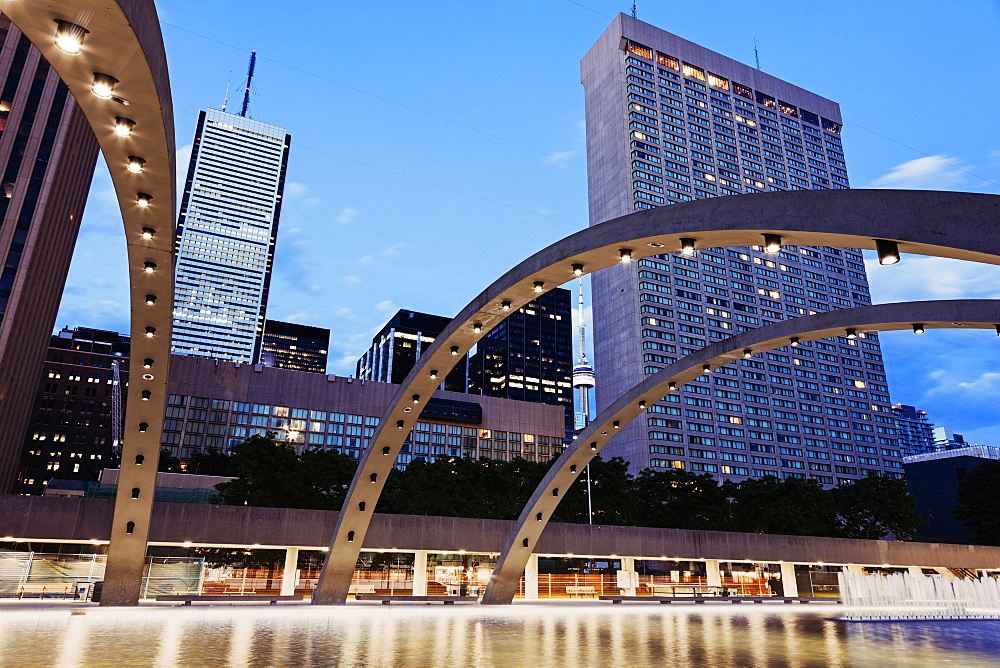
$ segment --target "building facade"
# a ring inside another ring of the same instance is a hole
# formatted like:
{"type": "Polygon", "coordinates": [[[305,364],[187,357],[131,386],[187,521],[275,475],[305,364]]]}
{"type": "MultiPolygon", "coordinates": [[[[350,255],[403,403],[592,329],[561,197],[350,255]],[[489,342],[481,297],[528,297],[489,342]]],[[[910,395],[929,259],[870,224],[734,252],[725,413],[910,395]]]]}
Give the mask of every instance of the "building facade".
{"type": "MultiPolygon", "coordinates": [[[[445,317],[406,310],[399,310],[373,339],[371,347],[358,361],[356,367],[357,378],[387,383],[401,384],[422,354],[452,320],[445,317]]],[[[467,392],[469,376],[468,356],[464,356],[448,374],[442,385],[443,389],[454,392],[467,392]]]]}
{"type": "Polygon", "coordinates": [[[892,408],[901,452],[905,457],[936,451],[933,433],[934,427],[927,416],[926,412],[909,405],[895,404],[892,408]]]}
{"type": "Polygon", "coordinates": [[[0,254],[0,426],[0,492],[7,492],[16,481],[25,430],[29,421],[39,371],[43,364],[73,252],[98,152],[97,140],[72,96],[51,66],[8,19],[0,15],[0,254]]]}
{"type": "Polygon", "coordinates": [[[935,450],[952,450],[964,448],[970,445],[965,440],[962,434],[954,433],[951,427],[932,427],[932,436],[935,450]]]}
{"type": "Polygon", "coordinates": [[[124,414],[128,370],[130,337],[113,332],[80,327],[73,329],[65,328],[51,338],[44,365],[34,377],[37,387],[29,426],[24,440],[20,474],[12,492],[23,494],[42,494],[49,480],[56,478],[64,480],[87,481],[96,480],[99,473],[113,458],[114,437],[112,427],[113,394],[115,389],[113,363],[119,363],[122,410],[124,414]]]}
{"type": "MultiPolygon", "coordinates": [[[[849,187],[840,136],[842,120],[836,103],[628,16],[619,14],[581,61],[585,92],[590,220],[591,226],[636,210],[710,197],[774,191],[849,187]]],[[[636,469],[644,467],[686,469],[735,480],[765,476],[814,478],[826,486],[868,475],[901,475],[901,460],[877,334],[861,334],[776,350],[716,370],[655,405],[608,444],[607,455],[624,457],[636,469]]],[[[597,409],[604,409],[628,388],[682,356],[716,340],[779,320],[871,303],[862,255],[857,250],[785,246],[767,254],[762,247],[703,249],[688,254],[663,254],[600,271],[592,275],[597,409]]]]}
{"type": "MultiPolygon", "coordinates": [[[[171,454],[187,460],[196,452],[211,448],[222,451],[252,435],[272,432],[299,451],[310,448],[332,449],[358,459],[369,443],[384,411],[391,403],[399,388],[391,384],[192,357],[173,356],[162,442],[171,454]]],[[[561,453],[565,414],[560,407],[442,391],[438,391],[427,403],[396,461],[402,467],[417,459],[431,460],[440,456],[508,460],[518,456],[533,461],[545,461],[561,453]]]]}
{"type": "Polygon", "coordinates": [[[272,367],[319,373],[326,373],[330,333],[329,329],[291,323],[267,319],[265,325],[261,348],[260,363],[272,367]]]}
{"type": "Polygon", "coordinates": [[[291,136],[282,128],[212,108],[200,112],[176,231],[177,247],[173,333],[173,349],[175,353],[252,363],[259,358],[291,136]]]}
{"type": "Polygon", "coordinates": [[[469,393],[562,406],[566,414],[566,432],[574,430],[572,323],[571,318],[571,292],[562,288],[557,288],[534,299],[510,315],[480,339],[470,360],[469,393]]]}

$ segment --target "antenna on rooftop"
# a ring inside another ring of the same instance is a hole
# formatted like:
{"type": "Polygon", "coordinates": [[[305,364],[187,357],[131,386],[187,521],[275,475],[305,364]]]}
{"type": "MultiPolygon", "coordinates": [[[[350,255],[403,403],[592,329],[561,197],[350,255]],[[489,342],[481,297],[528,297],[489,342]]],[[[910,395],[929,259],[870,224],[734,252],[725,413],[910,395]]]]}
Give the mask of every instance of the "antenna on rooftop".
{"type": "Polygon", "coordinates": [[[758,48],[758,41],[756,37],[754,39],[754,49],[756,64],[756,68],[760,71],[760,64],[758,48]]]}
{"type": "Polygon", "coordinates": [[[256,52],[254,49],[251,53],[248,70],[247,79],[240,116],[246,117],[248,109],[250,96],[251,85],[255,67],[256,52]]]}
{"type": "Polygon", "coordinates": [[[221,108],[222,111],[225,111],[228,105],[229,92],[230,88],[231,81],[232,71],[230,71],[227,81],[226,89],[225,93],[224,102],[221,108]]]}
{"type": "Polygon", "coordinates": [[[631,14],[632,18],[637,18],[637,11],[636,2],[634,2],[633,1],[631,14]]]}

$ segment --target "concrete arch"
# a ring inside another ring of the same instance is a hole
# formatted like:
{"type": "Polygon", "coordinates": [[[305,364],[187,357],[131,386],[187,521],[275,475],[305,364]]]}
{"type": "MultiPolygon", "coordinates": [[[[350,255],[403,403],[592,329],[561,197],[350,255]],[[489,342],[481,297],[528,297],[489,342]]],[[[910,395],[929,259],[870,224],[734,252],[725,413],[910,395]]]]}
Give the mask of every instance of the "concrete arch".
{"type": "Polygon", "coordinates": [[[540,293],[561,285],[580,273],[589,273],[628,260],[681,250],[681,239],[694,239],[696,248],[762,245],[762,233],[780,234],[785,244],[876,249],[876,239],[896,242],[901,252],[1000,264],[1000,196],[936,191],[828,190],[783,192],[714,198],[638,212],[584,229],[545,248],[514,267],[469,303],[442,333],[409,373],[390,408],[385,412],[368,449],[364,453],[342,509],[314,597],[314,604],[345,604],[354,568],[373,512],[385,482],[406,437],[419,416],[421,408],[461,354],[467,353],[483,334],[540,293]]]}
{"type": "Polygon", "coordinates": [[[950,300],[946,301],[904,302],[845,309],[791,319],[756,329],[722,340],[686,356],[646,378],[620,397],[596,418],[563,453],[543,479],[529,500],[509,535],[483,598],[483,604],[509,604],[516,593],[522,573],[533,548],[563,496],[560,492],[569,488],[587,465],[614,436],[616,432],[644,412],[645,408],[680,387],[704,375],[706,364],[712,370],[743,358],[747,350],[754,354],[789,346],[793,336],[802,342],[845,335],[848,327],[862,333],[907,330],[919,323],[925,329],[994,329],[1000,322],[1000,300],[950,300]]]}
{"type": "Polygon", "coordinates": [[[132,370],[123,430],[122,477],[118,487],[102,605],[136,605],[139,598],[164,412],[172,320],[175,190],[175,152],[172,107],[166,56],[153,0],[61,0],[58,4],[0,0],[0,10],[21,30],[61,77],[88,119],[108,164],[122,213],[127,246],[130,293],[132,370]],[[55,45],[57,21],[66,21],[86,29],[80,53],[70,55],[55,45]],[[96,72],[117,79],[110,97],[98,97],[92,90],[96,72]],[[129,136],[119,136],[115,131],[117,116],[134,122],[129,136]],[[129,171],[130,155],[144,160],[140,174],[129,171]],[[146,206],[139,206],[140,194],[151,196],[146,206]],[[132,498],[131,488],[139,488],[138,498],[132,498]]]}

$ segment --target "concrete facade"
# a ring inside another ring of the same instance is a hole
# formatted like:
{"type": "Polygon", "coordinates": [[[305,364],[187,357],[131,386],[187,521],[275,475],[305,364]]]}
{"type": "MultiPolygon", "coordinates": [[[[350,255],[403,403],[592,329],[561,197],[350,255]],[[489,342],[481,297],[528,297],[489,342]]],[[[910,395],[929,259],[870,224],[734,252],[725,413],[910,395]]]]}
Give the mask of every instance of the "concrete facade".
{"type": "Polygon", "coordinates": [[[98,151],[96,140],[84,114],[56,70],[6,16],[0,15],[0,202],[0,426],[0,491],[10,492],[17,477],[23,436],[29,423],[34,392],[68,272],[98,151]]]}
{"type": "MultiPolygon", "coordinates": [[[[619,14],[581,61],[581,77],[585,89],[590,221],[592,226],[631,212],[693,200],[752,193],[849,187],[840,134],[841,112],[834,102],[624,14],[619,14]]],[[[793,454],[810,441],[827,441],[831,430],[865,448],[897,449],[888,388],[877,334],[841,346],[821,341],[767,359],[747,361],[736,377],[704,394],[682,389],[676,403],[659,405],[660,413],[625,427],[607,454],[631,461],[633,473],[645,467],[684,469],[737,481],[766,475],[813,478],[828,486],[867,475],[860,467],[843,467],[840,473],[803,470],[793,454]],[[848,392],[853,404],[825,417],[801,412],[797,400],[802,392],[842,401],[848,392]],[[752,461],[722,461],[718,457],[730,443],[743,443],[755,451],[752,461]],[[872,433],[854,426],[874,426],[872,433]]],[[[862,256],[857,250],[826,247],[790,247],[769,255],[758,242],[744,248],[708,248],[702,245],[688,256],[669,251],[592,276],[597,410],[605,408],[642,377],[715,340],[784,319],[871,303],[862,256]]],[[[896,474],[878,464],[879,473],[896,474]]]]}
{"type": "MultiPolygon", "coordinates": [[[[187,459],[195,452],[211,448],[224,452],[250,435],[272,432],[300,452],[309,448],[332,449],[358,459],[368,446],[383,414],[392,403],[398,387],[394,384],[185,356],[173,356],[162,444],[171,454],[187,459]]],[[[561,453],[563,428],[561,407],[438,390],[408,434],[395,463],[403,467],[415,459],[432,460],[439,456],[503,459],[521,458],[543,462],[561,453]]]]}
{"type": "MultiPolygon", "coordinates": [[[[671,558],[709,560],[910,566],[979,569],[1000,568],[1000,548],[945,544],[863,540],[593,525],[550,524],[535,551],[535,555],[628,556],[655,559],[671,558]]],[[[241,547],[319,549],[336,522],[338,512],[290,509],[155,503],[150,538],[152,544],[241,547]]],[[[105,539],[109,531],[112,503],[108,500],[0,495],[0,541],[12,537],[22,541],[82,542],[105,539]]],[[[375,514],[364,550],[497,553],[514,523],[510,521],[375,514]]]]}

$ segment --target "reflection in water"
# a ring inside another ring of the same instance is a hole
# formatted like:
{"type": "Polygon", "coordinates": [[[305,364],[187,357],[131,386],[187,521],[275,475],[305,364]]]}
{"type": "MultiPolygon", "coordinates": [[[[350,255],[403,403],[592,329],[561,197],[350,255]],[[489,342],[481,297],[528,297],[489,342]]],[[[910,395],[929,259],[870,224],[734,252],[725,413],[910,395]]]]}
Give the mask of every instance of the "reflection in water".
{"type": "Polygon", "coordinates": [[[692,606],[523,604],[510,607],[377,606],[357,605],[333,609],[292,606],[277,608],[146,608],[123,611],[88,608],[85,616],[69,616],[67,609],[0,611],[0,666],[124,664],[185,665],[293,665],[615,665],[664,663],[710,665],[894,665],[950,662],[962,666],[995,665],[1000,652],[1000,621],[871,623],[863,624],[831,620],[839,608],[812,606],[806,610],[757,606],[697,607],[692,606]]]}

